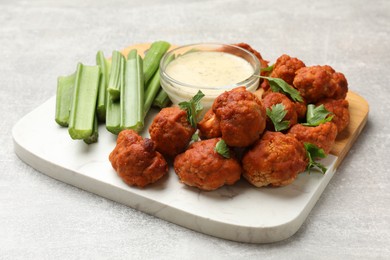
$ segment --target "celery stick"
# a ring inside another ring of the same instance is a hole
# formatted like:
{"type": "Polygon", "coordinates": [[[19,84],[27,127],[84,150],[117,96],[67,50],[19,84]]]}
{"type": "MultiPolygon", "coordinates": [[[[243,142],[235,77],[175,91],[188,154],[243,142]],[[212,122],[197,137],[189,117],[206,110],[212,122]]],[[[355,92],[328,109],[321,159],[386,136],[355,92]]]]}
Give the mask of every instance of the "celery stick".
{"type": "Polygon", "coordinates": [[[90,144],[95,143],[98,141],[98,135],[99,137],[98,130],[98,117],[96,113],[95,116],[95,117],[93,125],[93,131],[91,135],[92,136],[86,137],[88,138],[83,139],[86,144],[90,144]]]}
{"type": "Polygon", "coordinates": [[[72,139],[85,139],[92,135],[96,109],[96,104],[99,84],[100,70],[99,66],[87,66],[79,63],[77,69],[72,101],[72,104],[70,112],[69,126],[68,130],[72,139]]]}
{"type": "Polygon", "coordinates": [[[76,78],[76,72],[71,75],[67,76],[62,76],[58,77],[57,84],[56,104],[55,121],[60,125],[65,127],[68,126],[69,122],[70,110],[72,102],[72,98],[73,94],[75,78],[76,78]]]}
{"type": "Polygon", "coordinates": [[[154,100],[153,102],[153,106],[160,108],[164,108],[170,105],[171,101],[168,96],[166,92],[162,89],[161,88],[157,96],[154,100]]]}
{"type": "MultiPolygon", "coordinates": [[[[106,129],[110,132],[117,135],[122,130],[120,126],[121,124],[121,107],[120,105],[122,97],[118,100],[116,101],[115,102],[108,91],[107,95],[106,116],[106,129]]],[[[125,68],[124,59],[122,59],[121,62],[119,74],[119,80],[120,90],[124,84],[124,70],[125,68]]]]}
{"type": "Polygon", "coordinates": [[[149,49],[145,55],[143,63],[144,79],[146,83],[150,80],[155,73],[159,67],[162,56],[167,52],[170,46],[171,45],[167,42],[163,41],[157,41],[152,43],[149,49]]]}
{"type": "Polygon", "coordinates": [[[106,103],[107,89],[109,78],[109,70],[110,64],[105,57],[102,51],[98,51],[96,55],[96,63],[100,68],[101,72],[101,76],[100,80],[99,87],[97,102],[97,114],[99,121],[103,122],[105,121],[106,111],[106,103]]]}
{"type": "Polygon", "coordinates": [[[121,67],[124,63],[125,58],[124,57],[119,51],[113,51],[112,55],[112,59],[109,82],[107,89],[110,94],[111,94],[111,98],[115,101],[119,100],[120,96],[120,73],[121,67]]]}
{"type": "MultiPolygon", "coordinates": [[[[144,107],[145,113],[145,117],[148,112],[153,102],[161,88],[160,81],[160,69],[158,68],[156,72],[152,78],[148,83],[146,87],[145,96],[145,103],[144,107]]],[[[170,55],[167,60],[166,62],[168,63],[172,61],[175,57],[174,55],[170,55]]],[[[168,102],[169,104],[169,100],[168,98],[168,102]]]]}
{"type": "Polygon", "coordinates": [[[160,89],[160,70],[158,69],[152,78],[148,83],[146,87],[145,94],[144,111],[145,115],[146,117],[146,115],[150,109],[154,100],[156,97],[160,89]]]}
{"type": "Polygon", "coordinates": [[[122,87],[121,92],[121,129],[132,129],[138,132],[143,128],[144,124],[144,78],[142,62],[142,58],[138,54],[136,49],[130,51],[128,58],[126,62],[125,71],[125,83],[122,87]]]}
{"type": "Polygon", "coordinates": [[[106,129],[110,132],[117,135],[121,131],[120,124],[121,120],[120,101],[113,101],[110,96],[109,92],[107,96],[106,115],[106,129]]]}

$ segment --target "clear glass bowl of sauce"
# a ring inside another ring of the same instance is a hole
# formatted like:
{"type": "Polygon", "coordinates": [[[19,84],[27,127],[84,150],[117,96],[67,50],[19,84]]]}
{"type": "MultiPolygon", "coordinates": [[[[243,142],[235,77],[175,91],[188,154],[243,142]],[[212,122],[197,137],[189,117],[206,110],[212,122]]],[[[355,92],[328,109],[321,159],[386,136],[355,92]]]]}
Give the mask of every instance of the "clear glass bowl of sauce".
{"type": "Polygon", "coordinates": [[[259,86],[260,63],[256,56],[250,52],[237,46],[233,45],[214,43],[198,43],[179,47],[166,53],[161,60],[160,67],[161,86],[167,93],[174,105],[184,101],[189,101],[200,89],[205,95],[202,101],[205,110],[210,108],[215,98],[219,95],[224,92],[240,86],[245,86],[248,91],[254,92],[259,86]]]}

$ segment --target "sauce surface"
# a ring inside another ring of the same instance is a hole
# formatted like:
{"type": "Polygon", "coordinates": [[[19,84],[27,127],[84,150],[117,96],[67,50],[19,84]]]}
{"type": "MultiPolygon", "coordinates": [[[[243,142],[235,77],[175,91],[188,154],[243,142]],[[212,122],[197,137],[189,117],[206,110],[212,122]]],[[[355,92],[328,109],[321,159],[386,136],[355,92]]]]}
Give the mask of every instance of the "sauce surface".
{"type": "Polygon", "coordinates": [[[179,82],[201,87],[213,87],[231,85],[245,80],[253,74],[254,70],[252,66],[244,59],[228,53],[215,51],[207,52],[199,51],[201,52],[191,52],[178,57],[170,63],[168,65],[165,72],[171,77],[179,82]]]}

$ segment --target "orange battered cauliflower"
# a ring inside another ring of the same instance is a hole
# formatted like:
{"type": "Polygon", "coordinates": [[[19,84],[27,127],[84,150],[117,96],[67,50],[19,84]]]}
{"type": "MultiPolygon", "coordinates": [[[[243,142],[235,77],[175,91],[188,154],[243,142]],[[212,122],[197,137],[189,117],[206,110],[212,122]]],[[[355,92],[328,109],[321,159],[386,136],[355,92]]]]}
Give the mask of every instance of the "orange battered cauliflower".
{"type": "MultiPolygon", "coordinates": [[[[278,104],[283,104],[284,108],[287,112],[288,113],[284,116],[283,120],[289,121],[289,128],[296,124],[298,119],[297,108],[294,102],[291,101],[288,97],[283,94],[276,92],[271,92],[265,96],[262,100],[263,103],[265,107],[271,109],[272,111],[272,106],[278,104]]],[[[274,126],[271,120],[267,117],[267,129],[273,131],[274,131],[274,126]]]]}
{"type": "Polygon", "coordinates": [[[216,134],[211,134],[211,132],[216,133],[220,130],[220,135],[225,142],[230,146],[237,147],[245,147],[255,142],[260,136],[265,129],[266,121],[266,114],[265,109],[261,101],[251,92],[247,91],[245,87],[239,87],[232,90],[224,92],[216,98],[212,106],[212,112],[208,112],[208,116],[197,124],[200,131],[200,136],[209,137],[217,137],[216,134]]]}
{"type": "Polygon", "coordinates": [[[178,154],[182,152],[186,149],[188,145],[191,140],[192,135],[195,133],[196,129],[192,127],[187,118],[187,112],[183,110],[178,107],[168,107],[164,108],[157,114],[149,128],[150,138],[155,142],[157,151],[158,151],[168,158],[172,159],[178,154]]]}
{"type": "Polygon", "coordinates": [[[231,158],[226,158],[215,151],[215,147],[220,138],[214,138],[212,139],[204,140],[193,143],[184,153],[177,155],[174,161],[174,169],[181,182],[187,185],[196,187],[203,190],[214,190],[224,185],[231,185],[240,179],[241,173],[241,167],[239,162],[230,150],[231,158]]]}
{"type": "Polygon", "coordinates": [[[269,186],[284,186],[293,182],[301,172],[305,171],[308,161],[304,145],[300,142],[292,135],[285,134],[278,132],[273,132],[267,131],[260,140],[256,142],[252,148],[244,155],[242,160],[243,170],[243,177],[256,187],[269,186]]]}
{"type": "Polygon", "coordinates": [[[155,150],[155,146],[152,140],[146,138],[144,139],[133,130],[124,130],[119,133],[116,146],[109,156],[109,159],[113,167],[122,180],[129,185],[134,186],[142,187],[155,182],[168,173],[168,164],[162,155],[155,150]]]}
{"type": "MultiPolygon", "coordinates": [[[[298,58],[292,57],[286,54],[284,54],[278,58],[275,63],[272,71],[269,75],[269,77],[276,78],[280,78],[290,85],[292,85],[297,70],[298,70],[303,67],[305,67],[305,64],[300,60],[298,58]]],[[[267,80],[265,80],[261,85],[264,90],[268,90],[270,86],[267,80]]]]}
{"type": "Polygon", "coordinates": [[[348,91],[348,84],[346,79],[342,73],[336,72],[335,73],[334,69],[327,65],[322,66],[318,66],[304,67],[296,71],[296,75],[293,81],[293,86],[300,92],[301,96],[305,99],[307,103],[315,103],[322,99],[326,98],[339,99],[344,99],[348,91]]]}
{"type": "Polygon", "coordinates": [[[345,99],[323,99],[325,100],[321,100],[315,105],[318,106],[322,104],[324,105],[325,109],[332,113],[333,119],[332,117],[332,122],[336,124],[338,131],[338,133],[342,132],[348,125],[350,121],[349,106],[349,102],[345,99]]]}
{"type": "Polygon", "coordinates": [[[311,143],[324,150],[325,154],[329,154],[330,151],[335,141],[337,134],[337,126],[332,122],[327,122],[314,127],[312,126],[305,126],[301,124],[297,124],[291,128],[288,133],[294,135],[296,139],[304,143],[304,142],[311,143]]]}

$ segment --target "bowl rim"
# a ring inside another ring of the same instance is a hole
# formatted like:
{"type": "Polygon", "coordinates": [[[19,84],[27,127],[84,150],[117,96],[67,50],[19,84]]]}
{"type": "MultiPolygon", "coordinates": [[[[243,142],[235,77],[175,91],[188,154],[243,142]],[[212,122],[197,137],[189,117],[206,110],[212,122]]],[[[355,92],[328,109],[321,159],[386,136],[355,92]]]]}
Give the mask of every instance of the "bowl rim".
{"type": "Polygon", "coordinates": [[[258,75],[260,75],[260,62],[258,58],[251,52],[243,48],[233,44],[228,44],[213,42],[203,42],[199,43],[194,43],[190,44],[182,45],[171,50],[165,53],[162,58],[160,62],[160,76],[163,81],[167,81],[171,82],[176,85],[190,89],[204,89],[217,90],[230,89],[234,87],[242,86],[246,86],[250,82],[254,80],[259,80],[258,75]],[[233,84],[220,86],[204,86],[194,85],[182,82],[175,79],[170,76],[166,72],[166,66],[164,66],[167,58],[175,51],[193,46],[201,46],[204,45],[208,45],[210,46],[215,45],[223,47],[226,46],[234,48],[239,50],[247,54],[252,57],[255,63],[255,67],[253,73],[247,78],[239,82],[233,84]]]}

